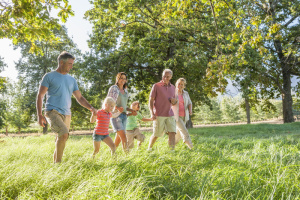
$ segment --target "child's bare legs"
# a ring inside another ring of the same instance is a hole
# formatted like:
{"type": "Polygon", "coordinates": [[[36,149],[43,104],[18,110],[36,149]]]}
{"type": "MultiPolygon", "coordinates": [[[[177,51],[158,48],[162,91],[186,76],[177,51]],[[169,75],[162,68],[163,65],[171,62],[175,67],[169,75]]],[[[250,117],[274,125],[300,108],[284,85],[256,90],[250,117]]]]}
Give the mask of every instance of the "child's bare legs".
{"type": "Polygon", "coordinates": [[[170,132],[168,133],[169,139],[169,141],[168,141],[170,149],[173,150],[174,150],[175,146],[175,137],[176,133],[174,132],[170,132]]]}
{"type": "Polygon", "coordinates": [[[158,137],[151,135],[149,142],[148,148],[149,150],[152,149],[152,148],[158,137]]]}
{"type": "Polygon", "coordinates": [[[114,143],[116,147],[116,149],[122,140],[122,144],[123,150],[124,152],[128,152],[127,138],[124,130],[120,130],[119,132],[118,130],[115,138],[115,142],[114,143]]]}
{"type": "Polygon", "coordinates": [[[94,152],[92,157],[95,158],[95,155],[99,152],[100,148],[100,145],[101,141],[94,141],[94,152]]]}
{"type": "Polygon", "coordinates": [[[111,155],[113,156],[115,154],[116,148],[115,144],[111,138],[112,137],[107,137],[102,141],[104,142],[110,147],[111,151],[111,155]]]}
{"type": "Polygon", "coordinates": [[[145,139],[146,138],[145,135],[141,134],[139,128],[138,130],[139,132],[138,133],[136,137],[136,138],[138,142],[137,143],[138,147],[137,148],[139,149],[142,143],[145,139]]]}

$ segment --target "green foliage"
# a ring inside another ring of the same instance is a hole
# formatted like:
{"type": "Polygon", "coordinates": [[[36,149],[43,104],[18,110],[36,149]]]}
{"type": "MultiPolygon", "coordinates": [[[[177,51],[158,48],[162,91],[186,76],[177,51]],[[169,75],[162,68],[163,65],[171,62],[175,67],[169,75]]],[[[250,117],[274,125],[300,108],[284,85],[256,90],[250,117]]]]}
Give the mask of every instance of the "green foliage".
{"type": "MultiPolygon", "coordinates": [[[[241,95],[233,97],[227,96],[222,96],[222,98],[216,99],[217,98],[210,99],[212,105],[210,106],[204,104],[200,106],[195,106],[192,119],[195,124],[200,123],[221,123],[232,122],[247,121],[246,115],[244,107],[244,102],[241,95]]],[[[276,118],[282,118],[282,105],[280,100],[262,100],[258,99],[256,104],[252,107],[250,111],[251,115],[251,121],[258,121],[276,118]]]]}
{"type": "Polygon", "coordinates": [[[208,101],[207,96],[217,96],[212,87],[219,85],[216,80],[206,80],[205,73],[206,67],[211,57],[215,42],[212,38],[214,30],[211,24],[212,20],[212,16],[207,10],[209,7],[204,3],[200,3],[203,8],[198,8],[196,0],[191,7],[196,6],[194,12],[188,12],[183,18],[178,14],[170,14],[176,10],[165,1],[144,1],[128,0],[116,1],[111,0],[109,1],[92,1],[94,8],[86,12],[86,18],[94,25],[93,32],[89,41],[90,46],[94,51],[88,57],[89,61],[86,66],[84,74],[87,79],[91,80],[94,87],[100,95],[104,89],[105,93],[109,87],[114,81],[115,76],[117,72],[124,71],[128,74],[129,80],[129,85],[133,91],[138,93],[137,98],[143,101],[147,101],[147,95],[150,91],[152,84],[161,80],[162,71],[166,68],[172,69],[174,73],[172,82],[174,83],[180,77],[186,78],[188,85],[187,90],[190,91],[190,96],[195,104],[208,101]],[[202,16],[202,11],[208,14],[202,16]],[[93,76],[89,75],[88,72],[92,72],[93,76]]]}
{"type": "Polygon", "coordinates": [[[1,109],[0,118],[0,129],[5,125],[6,115],[6,102],[2,99],[0,99],[0,111],[1,109]]]}
{"type": "Polygon", "coordinates": [[[35,106],[35,101],[33,101],[34,97],[31,96],[28,90],[24,89],[24,84],[23,79],[18,79],[20,80],[16,83],[9,83],[8,86],[8,91],[6,96],[9,100],[6,107],[6,116],[7,114],[6,121],[7,125],[18,128],[19,133],[21,129],[21,128],[25,128],[29,126],[33,121],[33,116],[34,116],[31,108],[35,106]]]}
{"type": "MultiPolygon", "coordinates": [[[[209,64],[210,68],[210,75],[218,76],[220,79],[225,78],[229,71],[232,78],[236,75],[241,76],[246,79],[250,79],[250,81],[246,81],[248,87],[241,87],[242,91],[249,93],[248,88],[259,87],[260,98],[267,99],[277,98],[283,96],[282,100],[284,105],[283,116],[285,122],[293,122],[291,87],[291,75],[300,76],[299,53],[299,31],[300,25],[299,21],[300,5],[300,0],[292,1],[285,0],[283,1],[234,1],[226,2],[226,6],[231,14],[227,16],[228,20],[236,24],[227,28],[231,29],[226,33],[223,31],[222,26],[218,25],[220,32],[224,33],[224,40],[221,40],[223,46],[221,54],[217,55],[215,60],[209,64]]],[[[216,9],[215,10],[218,21],[220,21],[219,16],[225,11],[216,9]]],[[[215,4],[220,5],[225,2],[221,1],[215,4]]],[[[244,84],[237,82],[241,85],[244,84]]]]}
{"type": "Polygon", "coordinates": [[[270,125],[266,124],[190,129],[191,137],[195,147],[191,152],[182,144],[177,144],[175,152],[169,152],[166,136],[156,141],[153,152],[146,152],[148,140],[151,133],[145,133],[147,139],[139,151],[135,149],[125,156],[120,147],[117,150],[117,156],[114,160],[110,154],[108,146],[103,144],[95,160],[91,159],[93,148],[91,136],[71,136],[67,143],[62,164],[52,164],[52,154],[54,150],[54,136],[49,135],[38,137],[14,138],[9,137],[1,139],[0,146],[0,194],[3,199],[136,199],[267,199],[271,197],[275,199],[299,199],[299,184],[298,173],[300,164],[298,151],[299,147],[299,123],[290,123],[292,124],[270,125]]]}
{"type": "MultiPolygon", "coordinates": [[[[5,88],[6,78],[4,77],[0,77],[0,93],[4,92],[5,88]]],[[[1,72],[3,71],[6,66],[7,68],[7,66],[6,62],[5,64],[2,57],[0,55],[0,72],[1,72]]]]}
{"type": "Polygon", "coordinates": [[[213,98],[211,99],[210,100],[210,106],[205,104],[201,105],[202,106],[197,106],[194,108],[193,109],[193,117],[192,117],[194,125],[196,123],[215,122],[219,122],[223,121],[221,108],[220,107],[220,103],[217,98],[213,98]]]}
{"type": "Polygon", "coordinates": [[[7,38],[12,40],[14,45],[25,42],[30,42],[30,53],[43,53],[41,48],[37,46],[35,42],[44,40],[50,43],[55,43],[61,39],[52,32],[53,29],[59,29],[61,25],[59,23],[59,19],[64,23],[69,16],[74,14],[67,0],[15,0],[11,1],[1,1],[0,4],[1,13],[0,24],[0,38],[7,38]],[[58,18],[52,17],[50,13],[54,10],[52,9],[58,9],[58,18]]]}

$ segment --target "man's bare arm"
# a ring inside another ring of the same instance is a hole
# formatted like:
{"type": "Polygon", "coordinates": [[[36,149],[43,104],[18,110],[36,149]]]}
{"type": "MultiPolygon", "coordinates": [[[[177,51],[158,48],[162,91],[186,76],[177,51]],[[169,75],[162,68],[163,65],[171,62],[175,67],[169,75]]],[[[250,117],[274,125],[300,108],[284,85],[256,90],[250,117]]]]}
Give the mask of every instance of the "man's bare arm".
{"type": "Polygon", "coordinates": [[[149,104],[149,108],[151,116],[151,117],[154,121],[156,118],[156,117],[153,110],[154,106],[154,98],[150,97],[149,104]]]}
{"type": "Polygon", "coordinates": [[[92,112],[96,114],[95,115],[97,114],[97,110],[91,106],[85,98],[84,98],[79,90],[77,90],[73,92],[73,94],[77,101],[80,105],[86,108],[92,112]]]}
{"type": "Polygon", "coordinates": [[[44,123],[45,124],[47,123],[45,118],[44,117],[42,112],[43,100],[46,93],[48,89],[48,88],[44,86],[40,86],[37,96],[36,101],[36,107],[37,111],[38,123],[43,127],[45,127],[44,123]]]}

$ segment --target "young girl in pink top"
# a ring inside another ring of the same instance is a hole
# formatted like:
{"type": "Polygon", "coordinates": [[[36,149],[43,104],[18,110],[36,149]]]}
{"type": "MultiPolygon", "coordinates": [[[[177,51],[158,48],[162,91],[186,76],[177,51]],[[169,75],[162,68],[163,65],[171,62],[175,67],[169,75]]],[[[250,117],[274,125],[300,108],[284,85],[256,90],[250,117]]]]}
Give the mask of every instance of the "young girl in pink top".
{"type": "Polygon", "coordinates": [[[110,118],[114,118],[118,117],[121,113],[118,109],[115,110],[115,106],[116,104],[113,98],[109,97],[106,97],[104,101],[101,109],[97,111],[97,116],[93,113],[90,119],[90,122],[93,123],[97,121],[93,134],[94,148],[93,159],[98,152],[99,152],[100,146],[101,141],[105,142],[110,148],[111,149],[111,153],[112,155],[115,153],[116,147],[114,143],[109,135],[108,128],[109,128],[110,118]]]}

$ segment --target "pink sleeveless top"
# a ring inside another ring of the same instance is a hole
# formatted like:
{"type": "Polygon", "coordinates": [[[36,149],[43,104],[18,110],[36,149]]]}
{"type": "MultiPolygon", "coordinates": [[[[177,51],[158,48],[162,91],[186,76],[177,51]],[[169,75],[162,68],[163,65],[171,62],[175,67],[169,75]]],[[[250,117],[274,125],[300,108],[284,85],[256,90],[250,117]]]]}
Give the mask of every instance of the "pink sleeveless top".
{"type": "Polygon", "coordinates": [[[184,102],[183,95],[178,95],[179,105],[179,116],[181,117],[185,117],[185,113],[184,102]]]}

